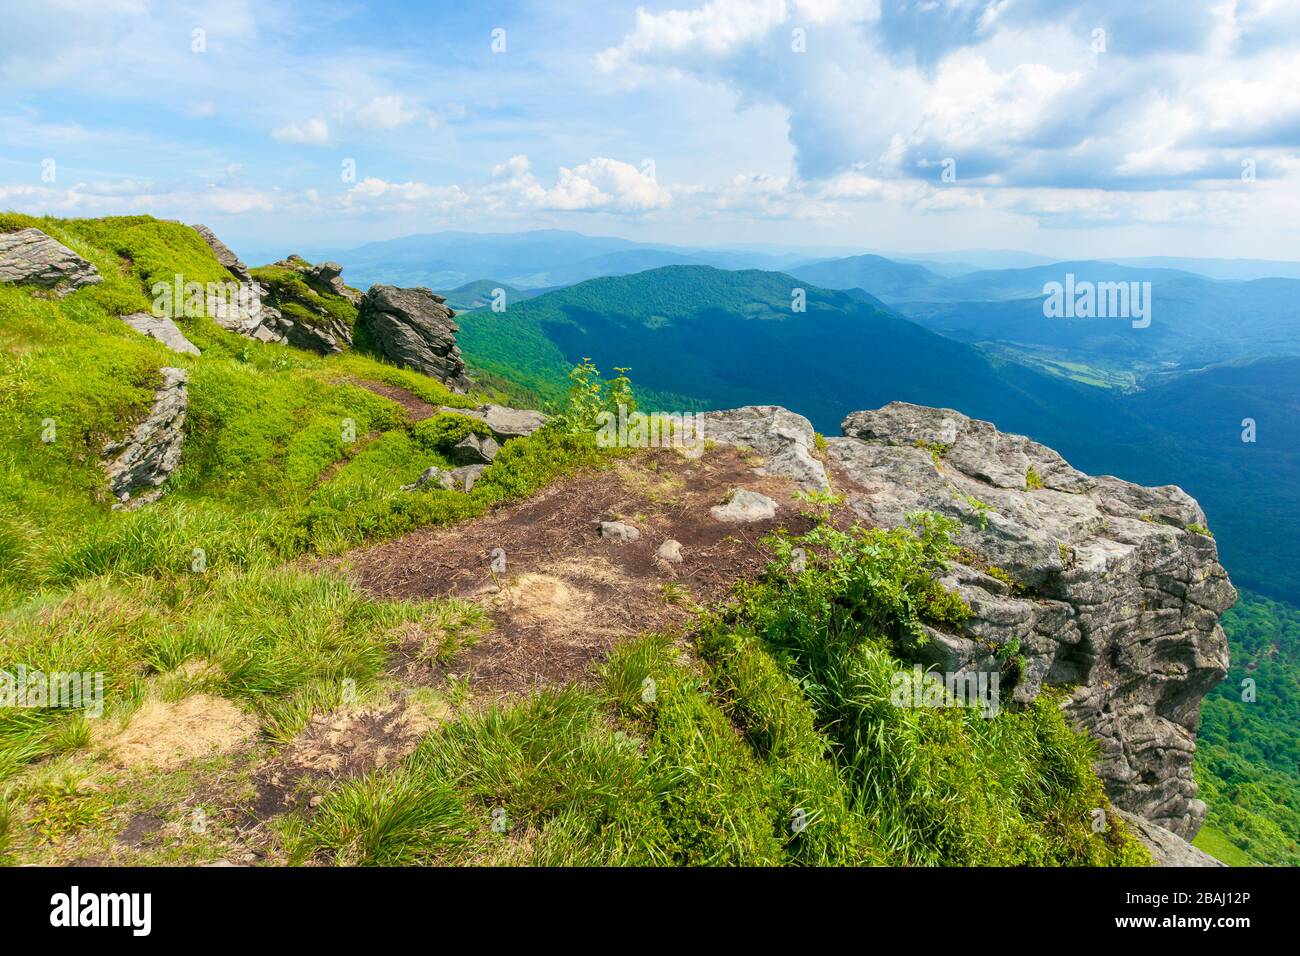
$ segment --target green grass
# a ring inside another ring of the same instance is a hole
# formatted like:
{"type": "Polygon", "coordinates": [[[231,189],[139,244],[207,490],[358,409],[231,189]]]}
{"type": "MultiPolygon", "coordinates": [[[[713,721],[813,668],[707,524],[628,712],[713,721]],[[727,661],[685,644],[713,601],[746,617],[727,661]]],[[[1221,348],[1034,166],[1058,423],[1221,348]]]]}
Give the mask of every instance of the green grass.
{"type": "Polygon", "coordinates": [[[1191,844],[1204,851],[1227,865],[1236,867],[1257,865],[1253,859],[1229,840],[1225,835],[1210,825],[1204,825],[1191,844]]]}

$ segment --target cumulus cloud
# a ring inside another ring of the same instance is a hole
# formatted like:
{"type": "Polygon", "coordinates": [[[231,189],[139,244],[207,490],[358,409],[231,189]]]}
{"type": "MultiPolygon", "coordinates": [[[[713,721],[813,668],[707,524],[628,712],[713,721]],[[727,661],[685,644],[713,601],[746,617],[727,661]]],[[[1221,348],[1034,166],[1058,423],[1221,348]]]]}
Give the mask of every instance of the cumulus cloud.
{"type": "Polygon", "coordinates": [[[597,157],[571,168],[560,166],[555,183],[549,187],[543,186],[533,173],[527,155],[517,155],[493,169],[493,181],[484,194],[501,203],[525,206],[543,210],[629,213],[656,210],[672,205],[672,193],[657,182],[652,166],[637,167],[625,162],[604,157],[597,157]]]}
{"type": "Polygon", "coordinates": [[[1157,190],[1228,189],[1246,155],[1279,162],[1300,144],[1300,7],[1271,0],[1153,0],[1137,18],[1126,0],[870,0],[710,0],[697,8],[638,12],[633,30],[596,57],[602,71],[633,83],[685,77],[729,87],[741,105],[774,104],[785,109],[799,177],[830,181],[852,169],[877,180],[908,179],[936,183],[947,159],[965,185],[1002,188],[1157,190]],[[807,35],[803,49],[791,39],[798,29],[807,35]]]}
{"type": "Polygon", "coordinates": [[[319,146],[327,145],[331,142],[329,125],[324,119],[317,117],[298,122],[294,122],[275,129],[272,134],[275,139],[284,142],[306,145],[319,146]]]}
{"type": "Polygon", "coordinates": [[[355,111],[355,118],[361,126],[373,129],[394,129],[415,121],[421,117],[421,111],[410,107],[402,97],[397,95],[375,96],[355,111]]]}

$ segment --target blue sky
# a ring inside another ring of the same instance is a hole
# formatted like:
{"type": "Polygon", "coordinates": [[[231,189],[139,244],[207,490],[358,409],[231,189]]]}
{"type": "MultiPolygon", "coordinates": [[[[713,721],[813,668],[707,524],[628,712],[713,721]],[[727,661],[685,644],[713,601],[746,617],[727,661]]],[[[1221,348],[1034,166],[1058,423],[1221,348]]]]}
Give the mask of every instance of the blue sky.
{"type": "Polygon", "coordinates": [[[550,227],[684,244],[760,243],[921,251],[1016,247],[1054,255],[1190,255],[1300,259],[1300,2],[1279,0],[681,0],[665,3],[388,3],[95,0],[0,1],[0,208],[68,216],[142,212],[211,225],[237,249],[276,254],[442,229],[497,231],[550,227]]]}

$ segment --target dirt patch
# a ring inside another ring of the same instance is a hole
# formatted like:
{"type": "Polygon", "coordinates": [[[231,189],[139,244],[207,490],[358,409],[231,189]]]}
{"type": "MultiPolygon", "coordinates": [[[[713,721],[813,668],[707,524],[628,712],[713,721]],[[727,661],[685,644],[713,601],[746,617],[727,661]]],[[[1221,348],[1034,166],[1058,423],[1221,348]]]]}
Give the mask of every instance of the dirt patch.
{"type": "Polygon", "coordinates": [[[208,694],[195,694],[178,701],[170,702],[147,700],[130,718],[126,726],[102,740],[100,745],[115,765],[126,768],[148,766],[163,769],[174,769],[196,759],[234,752],[251,743],[257,732],[257,721],[229,700],[208,694]]]}
{"type": "Polygon", "coordinates": [[[403,703],[382,708],[364,709],[345,709],[314,717],[303,731],[281,750],[257,775],[253,817],[265,819],[293,808],[309,797],[310,786],[303,783],[314,778],[336,779],[354,777],[393,764],[413,751],[425,734],[437,724],[439,714],[403,703]]]}
{"type": "Polygon", "coordinates": [[[435,673],[435,680],[450,674],[467,675],[475,695],[499,696],[527,691],[530,687],[588,679],[591,664],[623,638],[649,630],[673,629],[690,621],[692,604],[725,600],[736,580],[757,576],[769,561],[759,541],[778,527],[800,534],[811,527],[788,479],[755,473],[762,459],[727,445],[694,459],[670,450],[649,450],[610,469],[563,479],[524,501],[468,523],[419,531],[393,541],[354,552],[338,562],[369,595],[386,598],[463,597],[489,608],[493,625],[482,640],[435,673]],[[747,524],[726,524],[708,514],[735,487],[767,494],[778,504],[776,518],[747,524]],[[601,539],[597,522],[618,519],[641,531],[639,540],[623,543],[601,539]],[[675,565],[656,559],[656,550],[668,538],[681,542],[684,561],[675,565]]]}
{"type": "Polygon", "coordinates": [[[409,420],[415,422],[432,417],[440,412],[441,408],[426,401],[404,388],[374,381],[359,379],[349,379],[350,383],[387,398],[401,405],[406,412],[409,420]]]}

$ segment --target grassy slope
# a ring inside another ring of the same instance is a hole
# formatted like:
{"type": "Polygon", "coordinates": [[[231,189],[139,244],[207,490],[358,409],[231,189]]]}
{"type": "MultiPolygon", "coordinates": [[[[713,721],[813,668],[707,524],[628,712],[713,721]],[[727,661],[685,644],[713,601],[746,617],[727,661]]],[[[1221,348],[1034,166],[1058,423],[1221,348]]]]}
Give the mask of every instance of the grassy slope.
{"type": "MultiPolygon", "coordinates": [[[[389,660],[412,624],[425,635],[425,654],[447,660],[483,614],[461,602],[378,602],[357,593],[343,578],[284,560],[482,513],[494,504],[526,496],[564,471],[601,461],[590,437],[551,427],[507,446],[471,495],[398,491],[472,426],[449,415],[410,425],[395,404],[349,382],[361,377],[398,384],[442,405],[464,403],[436,383],[354,353],[330,358],[244,340],[201,318],[180,320],[203,357],[180,357],[125,327],[114,316],[148,306],[143,289],[180,271],[187,280],[224,281],[223,271],[190,229],[135,218],[38,223],[94,261],[109,281],[56,302],[0,286],[0,666],[104,672],[109,719],[124,718],[148,699],[175,700],[201,691],[234,700],[256,716],[264,749],[291,738],[313,714],[338,707],[347,680],[364,696],[383,693],[389,660]],[[135,512],[111,511],[99,467],[100,449],[145,414],[162,364],[189,368],[191,407],[184,460],[162,501],[135,512]],[[344,441],[347,418],[358,441],[344,441]]],[[[1104,804],[1086,743],[1048,702],[986,722],[957,711],[915,711],[886,706],[880,682],[901,663],[891,631],[916,625],[896,606],[881,608],[835,601],[886,625],[816,661],[799,650],[842,635],[842,621],[818,617],[832,588],[887,569],[916,606],[925,606],[937,556],[898,535],[876,543],[882,566],[857,553],[813,567],[798,591],[777,582],[750,592],[731,618],[702,618],[698,659],[690,663],[663,637],[647,636],[613,655],[597,690],[562,689],[447,723],[401,766],[333,788],[319,810],[283,821],[283,842],[297,857],[346,862],[466,861],[712,863],[1142,862],[1121,828],[1093,835],[1085,811],[1104,804]],[[790,621],[804,622],[793,644],[790,621]],[[861,744],[878,731],[874,752],[861,744]]],[[[181,836],[131,859],[149,862],[194,861],[221,855],[214,837],[186,826],[199,773],[245,773],[222,763],[169,773],[119,772],[103,763],[94,722],[66,709],[11,709],[0,714],[0,859],[61,861],[68,838],[84,858],[117,859],[114,834],[144,809],[169,818],[181,836]]],[[[0,229],[28,224],[8,215],[0,229]]]]}

